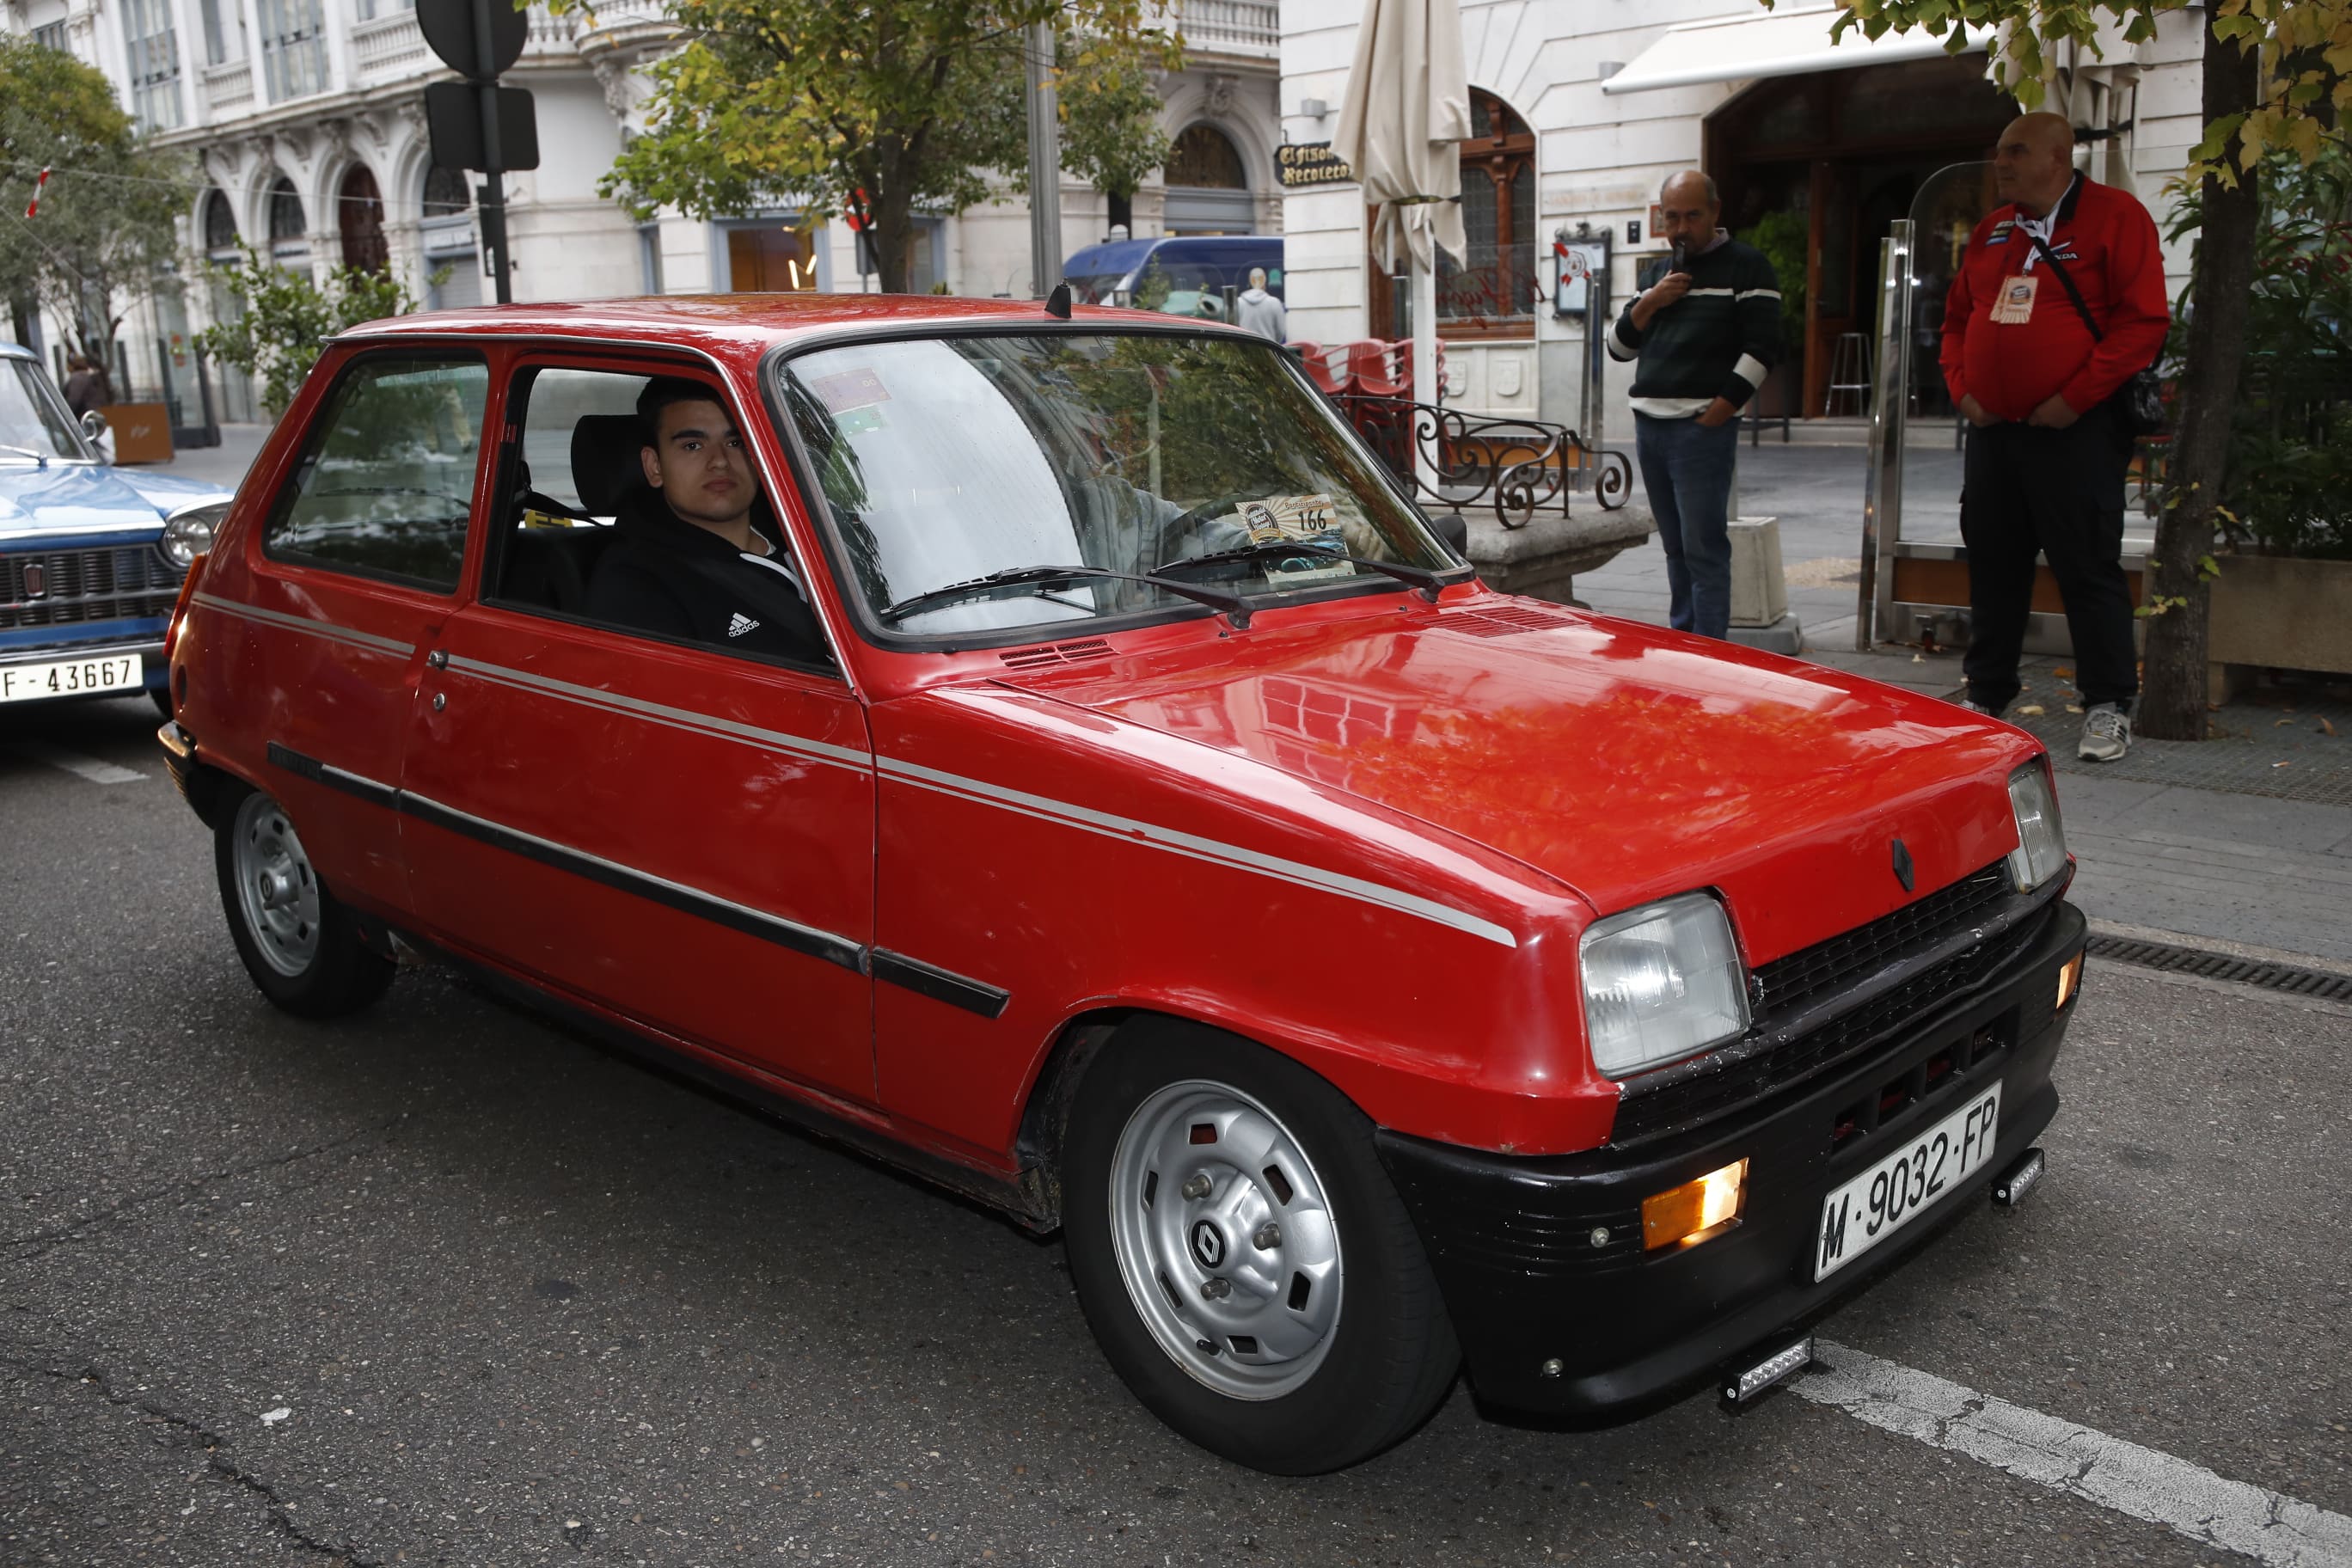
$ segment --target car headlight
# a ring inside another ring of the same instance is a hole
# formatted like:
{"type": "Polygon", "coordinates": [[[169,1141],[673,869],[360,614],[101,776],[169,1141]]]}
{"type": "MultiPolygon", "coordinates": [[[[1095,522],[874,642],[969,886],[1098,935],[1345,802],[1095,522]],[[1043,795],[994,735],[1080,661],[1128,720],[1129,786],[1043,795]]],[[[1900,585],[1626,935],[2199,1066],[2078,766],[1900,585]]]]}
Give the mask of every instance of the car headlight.
{"type": "Polygon", "coordinates": [[[197,506],[173,515],[165,522],[160,544],[165,555],[174,564],[184,569],[191,565],[197,555],[210,551],[215,531],[231,504],[224,501],[197,506]]]}
{"type": "Polygon", "coordinates": [[[1619,1079],[1708,1049],[1745,1033],[1749,1022],[1746,973],[1723,905],[1710,894],[1693,892],[1598,921],[1584,932],[1579,949],[1587,1031],[1596,1068],[1606,1076],[1619,1079]]]}
{"type": "Polygon", "coordinates": [[[2009,854],[2008,862],[2016,890],[2026,893],[2043,885],[2063,869],[2068,860],[2062,824],[2045,759],[2038,759],[2012,772],[2007,784],[2020,842],[2017,849],[2009,854]]]}

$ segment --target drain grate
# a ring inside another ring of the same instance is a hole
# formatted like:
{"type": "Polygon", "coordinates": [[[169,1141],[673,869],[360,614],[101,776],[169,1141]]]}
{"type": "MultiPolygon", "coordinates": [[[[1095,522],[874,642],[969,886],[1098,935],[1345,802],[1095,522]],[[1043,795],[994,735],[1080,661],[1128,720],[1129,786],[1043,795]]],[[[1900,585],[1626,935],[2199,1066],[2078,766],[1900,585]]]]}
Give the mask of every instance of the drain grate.
{"type": "Polygon", "coordinates": [[[2114,962],[2232,982],[2285,993],[2336,1001],[2352,1002],[2352,976],[2275,963],[2241,958],[2223,953],[2137,940],[2094,934],[2085,946],[2092,956],[2114,962]]]}

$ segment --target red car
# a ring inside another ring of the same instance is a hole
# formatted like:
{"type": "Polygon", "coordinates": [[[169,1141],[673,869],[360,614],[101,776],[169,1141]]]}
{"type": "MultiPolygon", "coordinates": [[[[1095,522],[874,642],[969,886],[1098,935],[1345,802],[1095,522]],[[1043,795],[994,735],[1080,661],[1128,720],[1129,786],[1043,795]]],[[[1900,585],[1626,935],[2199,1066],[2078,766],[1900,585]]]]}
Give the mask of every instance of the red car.
{"type": "Polygon", "coordinates": [[[385,321],[336,339],[260,456],[173,621],[168,752],[185,796],[213,832],[228,926],[253,980],[281,1008],[323,1017],[374,1001],[405,953],[446,961],[1066,1239],[1076,1290],[1107,1354],[1144,1403],[1192,1440],[1249,1466],[1299,1474],[1349,1465],[1401,1439],[1466,1371],[1490,1406],[1582,1420],[1635,1414],[1713,1380],[1741,1399],[1804,1362],[1806,1325],[1971,1205],[2032,1184],[2084,946],[2046,760],[2024,732],[1862,678],[1490,591],[1278,349],[1244,333],[1119,311],[930,299],[767,297],[515,307],[385,321]]]}

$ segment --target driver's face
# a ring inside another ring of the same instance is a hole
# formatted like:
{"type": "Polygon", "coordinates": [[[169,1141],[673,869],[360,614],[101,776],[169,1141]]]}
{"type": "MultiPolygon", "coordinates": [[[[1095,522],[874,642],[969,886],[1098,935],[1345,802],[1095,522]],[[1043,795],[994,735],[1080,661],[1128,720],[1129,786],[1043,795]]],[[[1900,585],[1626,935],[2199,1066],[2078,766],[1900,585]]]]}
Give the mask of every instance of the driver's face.
{"type": "Polygon", "coordinates": [[[708,527],[731,528],[747,515],[759,495],[757,479],[742,438],[718,401],[690,400],[669,405],[659,411],[656,444],[640,449],[646,483],[660,490],[670,508],[684,520],[708,527]]]}

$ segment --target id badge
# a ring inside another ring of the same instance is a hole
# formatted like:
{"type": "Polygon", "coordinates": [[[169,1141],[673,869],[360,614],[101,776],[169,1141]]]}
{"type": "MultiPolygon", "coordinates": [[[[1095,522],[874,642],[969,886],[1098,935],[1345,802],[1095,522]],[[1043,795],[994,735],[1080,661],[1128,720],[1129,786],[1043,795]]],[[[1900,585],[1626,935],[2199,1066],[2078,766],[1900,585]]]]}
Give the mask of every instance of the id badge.
{"type": "Polygon", "coordinates": [[[2021,274],[2004,278],[1990,313],[1990,320],[1996,324],[2025,324],[2031,321],[2040,279],[2034,274],[2021,274]]]}

